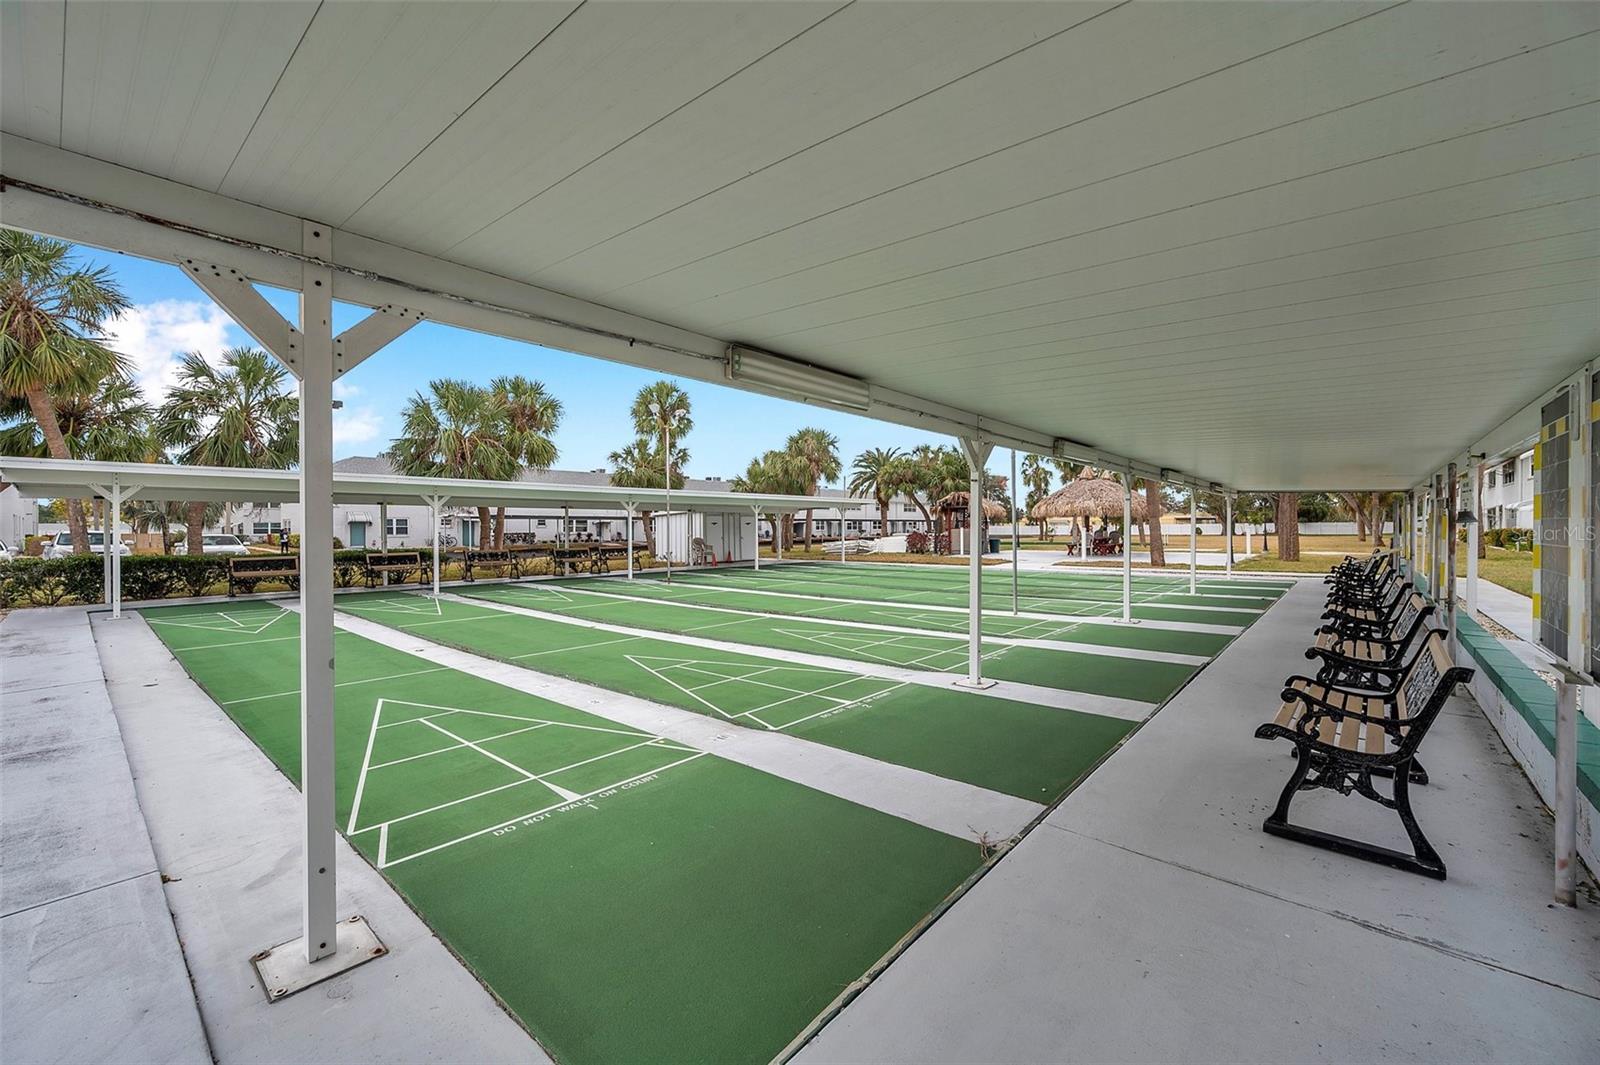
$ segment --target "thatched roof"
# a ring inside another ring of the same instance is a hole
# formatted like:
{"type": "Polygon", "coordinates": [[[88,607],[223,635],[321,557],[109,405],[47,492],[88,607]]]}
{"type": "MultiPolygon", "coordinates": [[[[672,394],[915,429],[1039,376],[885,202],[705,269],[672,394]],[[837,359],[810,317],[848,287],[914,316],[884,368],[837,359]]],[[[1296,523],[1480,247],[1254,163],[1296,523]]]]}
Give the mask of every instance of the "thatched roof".
{"type": "MultiPolygon", "coordinates": [[[[1114,479],[1086,472],[1038,503],[1029,513],[1033,520],[1098,517],[1120,518],[1123,512],[1124,500],[1124,487],[1114,479]]],[[[1135,521],[1144,521],[1147,513],[1146,503],[1142,492],[1135,492],[1132,501],[1132,514],[1135,521]]]]}
{"type": "MultiPolygon", "coordinates": [[[[966,491],[957,491],[938,500],[934,507],[939,510],[956,510],[964,512],[969,508],[969,497],[966,491]]],[[[1004,506],[990,499],[982,499],[982,509],[986,521],[1004,521],[1007,517],[1007,511],[1004,506]]]]}

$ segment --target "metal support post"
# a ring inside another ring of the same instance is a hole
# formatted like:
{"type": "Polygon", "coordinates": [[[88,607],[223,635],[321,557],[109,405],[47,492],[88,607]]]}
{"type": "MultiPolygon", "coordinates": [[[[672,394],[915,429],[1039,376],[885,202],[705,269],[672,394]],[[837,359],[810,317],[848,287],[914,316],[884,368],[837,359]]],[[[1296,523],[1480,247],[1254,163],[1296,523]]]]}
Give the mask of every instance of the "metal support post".
{"type": "MultiPolygon", "coordinates": [[[[305,887],[303,901],[304,955],[309,964],[336,951],[334,780],[334,689],[332,431],[333,390],[332,270],[308,264],[302,266],[301,326],[304,342],[300,396],[300,501],[302,506],[300,615],[301,655],[301,777],[304,805],[305,887]]],[[[330,232],[326,226],[304,223],[304,251],[326,262],[332,259],[330,232]]]]}
{"type": "Polygon", "coordinates": [[[1478,553],[1481,534],[1481,509],[1478,491],[1482,475],[1481,462],[1475,460],[1471,465],[1470,470],[1472,489],[1472,509],[1477,520],[1467,526],[1467,548],[1465,586],[1465,606],[1469,617],[1476,612],[1478,600],[1478,553]]]}
{"type": "Polygon", "coordinates": [[[1444,525],[1445,546],[1444,550],[1445,574],[1443,583],[1448,611],[1449,630],[1451,635],[1452,647],[1456,649],[1456,657],[1459,657],[1458,609],[1456,596],[1457,538],[1456,520],[1459,491],[1457,465],[1453,462],[1448,465],[1446,476],[1444,506],[1444,525]]]}
{"type": "Polygon", "coordinates": [[[1576,851],[1577,827],[1577,740],[1578,693],[1583,678],[1564,666],[1557,665],[1557,704],[1555,745],[1554,860],[1554,899],[1560,905],[1575,906],[1578,857],[1576,851]]]}
{"type": "MultiPolygon", "coordinates": [[[[761,518],[760,506],[752,506],[755,533],[754,554],[754,570],[759,572],[760,566],[759,531],[759,525],[761,518]]],[[[777,525],[774,521],[774,527],[777,525]]]]}
{"type": "MultiPolygon", "coordinates": [[[[380,502],[380,550],[386,556],[388,552],[388,502],[380,502]]],[[[389,572],[386,568],[382,575],[382,583],[385,588],[389,585],[389,572]]]]}
{"type": "Polygon", "coordinates": [[[1014,447],[1011,451],[1011,531],[1013,564],[1012,575],[1012,612],[1014,616],[1019,615],[1019,546],[1020,542],[1017,467],[1017,453],[1014,447]]]}
{"type": "Polygon", "coordinates": [[[969,467],[968,509],[969,553],[969,625],[968,666],[967,678],[957,683],[967,687],[986,688],[995,685],[994,680],[984,680],[981,674],[982,652],[981,648],[982,628],[982,614],[981,589],[983,554],[977,543],[983,532],[982,491],[984,476],[984,465],[992,450],[992,443],[962,437],[960,443],[969,467]]]}
{"type": "Polygon", "coordinates": [[[634,577],[634,527],[636,508],[636,504],[630,503],[626,507],[627,517],[627,537],[626,541],[627,579],[631,581],[634,577]]]}
{"type": "MultiPolygon", "coordinates": [[[[1195,595],[1197,587],[1197,492],[1191,485],[1190,489],[1189,524],[1189,595],[1195,595]]],[[[1160,531],[1158,526],[1154,532],[1159,535],[1160,531]]]]}
{"type": "Polygon", "coordinates": [[[1122,542],[1123,566],[1123,583],[1122,616],[1121,621],[1125,624],[1132,624],[1131,609],[1132,581],[1132,546],[1130,534],[1132,523],[1132,485],[1133,475],[1131,469],[1124,472],[1123,477],[1124,488],[1122,542]]]}
{"type": "Polygon", "coordinates": [[[1225,559],[1225,575],[1228,580],[1233,576],[1234,552],[1233,496],[1230,492],[1225,497],[1225,508],[1224,529],[1226,542],[1225,559]]]}
{"type": "Polygon", "coordinates": [[[442,508],[449,497],[436,495],[423,497],[425,503],[430,507],[433,531],[432,542],[432,594],[436,599],[440,594],[440,551],[442,508]]]}
{"type": "MultiPolygon", "coordinates": [[[[108,606],[112,604],[113,596],[112,560],[113,552],[109,518],[109,494],[101,496],[99,528],[102,540],[103,602],[108,606]]],[[[92,550],[92,535],[90,546],[92,550]]]]}

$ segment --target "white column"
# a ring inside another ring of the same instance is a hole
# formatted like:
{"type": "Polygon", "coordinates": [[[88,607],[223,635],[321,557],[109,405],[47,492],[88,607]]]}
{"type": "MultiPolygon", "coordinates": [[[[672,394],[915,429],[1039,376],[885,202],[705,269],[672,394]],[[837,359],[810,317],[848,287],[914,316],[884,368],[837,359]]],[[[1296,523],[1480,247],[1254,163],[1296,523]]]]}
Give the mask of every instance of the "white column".
{"type": "Polygon", "coordinates": [[[1469,616],[1477,611],[1478,574],[1478,555],[1481,532],[1481,507],[1478,497],[1478,487],[1481,483],[1482,462],[1474,460],[1469,467],[1469,476],[1473,491],[1472,510],[1480,521],[1475,521],[1467,527],[1468,536],[1465,584],[1465,595],[1466,609],[1469,616]]]}
{"type": "MultiPolygon", "coordinates": [[[[387,502],[381,502],[379,507],[380,513],[380,550],[386,556],[388,552],[388,507],[387,502]]],[[[385,588],[389,585],[390,572],[386,569],[382,575],[382,583],[385,588]]]]}
{"type": "Polygon", "coordinates": [[[630,581],[634,579],[634,528],[636,505],[630,502],[627,506],[627,526],[626,543],[627,577],[630,581]]]}
{"type": "Polygon", "coordinates": [[[758,572],[760,568],[759,537],[759,525],[761,518],[761,512],[759,506],[752,506],[754,522],[754,569],[758,572]]]}
{"type": "Polygon", "coordinates": [[[839,531],[840,541],[841,563],[847,562],[845,547],[845,509],[842,503],[839,509],[840,530],[839,531]]]}
{"type": "Polygon", "coordinates": [[[1010,525],[1013,544],[1012,597],[1013,616],[1019,615],[1019,594],[1020,523],[1017,472],[1017,449],[1011,448],[1011,520],[1010,525]]]}
{"type": "MultiPolygon", "coordinates": [[[[1195,595],[1197,586],[1197,493],[1192,485],[1189,492],[1190,496],[1189,519],[1190,524],[1189,535],[1189,594],[1195,595]]],[[[1159,536],[1159,527],[1154,533],[1159,536]]]]}
{"type": "Polygon", "coordinates": [[[1560,905],[1575,906],[1578,857],[1576,851],[1577,823],[1577,731],[1579,677],[1558,665],[1555,749],[1554,840],[1554,899],[1560,905]]]}
{"type": "Polygon", "coordinates": [[[1225,496],[1224,534],[1226,543],[1225,552],[1225,578],[1231,579],[1234,561],[1233,512],[1233,497],[1230,493],[1225,496]]]}
{"type": "Polygon", "coordinates": [[[109,519],[111,530],[111,537],[106,547],[111,554],[111,588],[112,618],[119,619],[122,615],[122,557],[120,553],[121,515],[121,507],[128,496],[129,490],[114,482],[108,506],[110,510],[109,519]]]}
{"type": "Polygon", "coordinates": [[[113,600],[112,558],[113,554],[110,528],[109,507],[109,492],[101,497],[99,529],[102,539],[103,601],[106,605],[111,605],[113,600]]]}
{"type": "Polygon", "coordinates": [[[985,681],[981,674],[982,654],[981,650],[982,626],[981,577],[984,555],[977,542],[983,531],[982,492],[985,462],[992,450],[993,444],[963,437],[960,442],[969,466],[969,520],[968,527],[969,549],[969,627],[968,674],[962,684],[969,687],[991,687],[995,681],[985,681]]]}
{"type": "MultiPolygon", "coordinates": [[[[333,394],[332,274],[329,269],[308,263],[302,267],[300,314],[304,345],[303,372],[300,383],[299,495],[302,506],[300,616],[301,684],[301,775],[304,806],[303,830],[306,865],[303,904],[303,931],[306,962],[313,962],[336,951],[334,781],[334,688],[332,434],[333,394]]],[[[304,251],[318,260],[331,261],[331,236],[327,226],[308,222],[304,225],[304,251]]]]}
{"type": "Polygon", "coordinates": [[[432,594],[436,599],[440,593],[440,541],[442,533],[441,524],[441,510],[447,496],[428,496],[423,499],[430,507],[433,531],[432,542],[432,594]]]}
{"type": "Polygon", "coordinates": [[[1132,470],[1124,472],[1124,495],[1122,539],[1123,569],[1123,602],[1122,621],[1131,625],[1132,559],[1132,542],[1131,538],[1132,516],[1132,470]]]}

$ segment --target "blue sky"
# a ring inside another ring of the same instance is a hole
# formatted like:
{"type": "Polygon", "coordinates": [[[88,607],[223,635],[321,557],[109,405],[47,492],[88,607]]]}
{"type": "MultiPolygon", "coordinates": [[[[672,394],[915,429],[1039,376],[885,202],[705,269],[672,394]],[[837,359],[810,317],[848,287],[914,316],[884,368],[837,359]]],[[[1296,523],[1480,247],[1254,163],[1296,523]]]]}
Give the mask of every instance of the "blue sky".
{"type": "MultiPolygon", "coordinates": [[[[606,456],[633,438],[626,411],[635,392],[661,375],[615,363],[425,322],[346,375],[337,387],[345,407],[336,417],[336,457],[376,453],[385,449],[400,426],[399,413],[406,399],[433,378],[447,375],[483,383],[500,374],[518,373],[540,380],[565,404],[565,415],[557,437],[560,469],[596,469],[607,465],[606,456]]],[[[836,434],[845,465],[865,448],[953,443],[948,437],[691,380],[674,379],[691,397],[695,428],[685,441],[690,453],[690,475],[735,477],[762,451],[781,446],[788,434],[810,424],[836,434]]],[[[228,346],[250,344],[252,340],[174,266],[89,248],[77,249],[84,260],[108,266],[136,307],[115,324],[115,346],[134,361],[140,383],[155,402],[171,382],[177,357],[190,349],[211,355],[228,346]]],[[[297,313],[293,294],[273,291],[267,297],[293,321],[297,313]]],[[[363,316],[362,308],[336,306],[335,328],[340,330],[363,316]]],[[[995,465],[1009,464],[1009,454],[996,454],[995,465]]]]}

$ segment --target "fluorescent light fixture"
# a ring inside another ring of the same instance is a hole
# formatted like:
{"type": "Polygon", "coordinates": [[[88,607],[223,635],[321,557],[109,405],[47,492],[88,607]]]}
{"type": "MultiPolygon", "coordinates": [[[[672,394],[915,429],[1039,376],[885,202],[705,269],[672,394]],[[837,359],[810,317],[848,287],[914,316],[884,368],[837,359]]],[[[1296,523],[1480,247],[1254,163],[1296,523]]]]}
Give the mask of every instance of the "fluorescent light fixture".
{"type": "Polygon", "coordinates": [[[1084,455],[1093,455],[1097,449],[1089,445],[1065,438],[1057,437],[1052,440],[1052,453],[1056,458],[1068,459],[1084,455]]]}
{"type": "Polygon", "coordinates": [[[816,367],[757,349],[733,343],[728,349],[725,373],[729,379],[787,395],[799,399],[863,412],[869,409],[868,384],[861,379],[816,367]]]}

